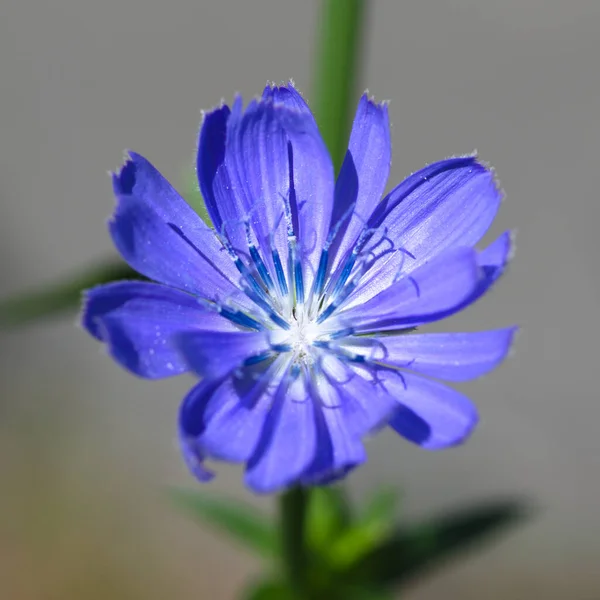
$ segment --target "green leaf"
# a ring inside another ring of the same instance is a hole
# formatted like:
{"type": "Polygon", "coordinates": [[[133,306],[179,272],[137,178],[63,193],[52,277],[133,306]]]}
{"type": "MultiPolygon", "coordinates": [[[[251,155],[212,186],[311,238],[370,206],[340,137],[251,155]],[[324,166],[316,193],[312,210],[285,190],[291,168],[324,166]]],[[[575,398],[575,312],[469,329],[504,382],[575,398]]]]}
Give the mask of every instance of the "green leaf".
{"type": "Polygon", "coordinates": [[[427,569],[437,566],[457,554],[480,544],[521,521],[531,513],[523,502],[510,500],[477,505],[438,517],[415,526],[398,528],[393,535],[365,556],[347,571],[348,579],[359,581],[369,581],[382,586],[404,584],[427,569]]]}
{"type": "Polygon", "coordinates": [[[187,168],[183,174],[183,178],[184,184],[182,196],[186,201],[198,214],[205,222],[207,225],[212,226],[212,223],[199,187],[197,175],[193,168],[187,168]]]}
{"type": "Polygon", "coordinates": [[[329,546],[331,542],[345,530],[351,521],[350,507],[342,488],[338,486],[329,486],[327,487],[316,487],[311,489],[307,514],[306,529],[307,543],[314,551],[322,551],[329,546]]]}
{"type": "Polygon", "coordinates": [[[366,4],[365,0],[325,0],[319,21],[321,25],[319,46],[315,58],[315,80],[313,110],[323,138],[331,154],[336,173],[339,172],[346,151],[351,125],[352,113],[356,103],[355,88],[358,81],[359,63],[361,55],[360,49],[365,21],[366,4]]]}
{"type": "Polygon", "coordinates": [[[6,328],[24,324],[46,317],[52,317],[75,310],[80,304],[82,292],[96,285],[116,280],[130,279],[145,279],[127,265],[121,261],[114,260],[105,263],[92,266],[58,283],[51,284],[46,287],[16,295],[0,301],[0,328],[6,328]]]}
{"type": "Polygon", "coordinates": [[[375,494],[367,505],[365,512],[361,521],[363,525],[371,528],[386,529],[390,529],[390,525],[394,519],[399,497],[398,491],[395,488],[387,487],[381,489],[375,494]]]}
{"type": "Polygon", "coordinates": [[[171,491],[171,496],[177,506],[190,515],[226,533],[264,557],[270,558],[278,555],[279,545],[275,527],[265,515],[246,504],[222,497],[210,496],[191,490],[176,489],[171,491]]]}
{"type": "Polygon", "coordinates": [[[243,593],[242,598],[245,600],[295,600],[298,598],[291,589],[283,583],[275,580],[263,580],[252,585],[243,593]]]}
{"type": "Polygon", "coordinates": [[[367,506],[364,515],[335,540],[328,552],[329,562],[338,569],[347,567],[369,552],[392,533],[394,526],[394,515],[398,496],[395,490],[388,488],[379,491],[367,506]]]}

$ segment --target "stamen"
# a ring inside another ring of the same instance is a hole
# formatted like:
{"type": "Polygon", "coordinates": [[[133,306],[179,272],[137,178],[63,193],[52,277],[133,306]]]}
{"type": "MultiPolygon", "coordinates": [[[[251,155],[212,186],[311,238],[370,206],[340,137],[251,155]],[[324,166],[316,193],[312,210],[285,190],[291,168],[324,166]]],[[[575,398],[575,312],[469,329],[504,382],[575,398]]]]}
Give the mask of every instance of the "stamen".
{"type": "Polygon", "coordinates": [[[244,366],[249,366],[257,364],[266,360],[274,356],[272,351],[266,351],[262,353],[254,356],[247,357],[244,361],[244,366]]]}
{"type": "Polygon", "coordinates": [[[295,267],[295,274],[294,279],[296,291],[297,304],[301,305],[304,304],[304,286],[302,270],[302,266],[300,260],[296,258],[295,267]]]}
{"type": "Polygon", "coordinates": [[[320,259],[316,277],[313,284],[313,291],[311,294],[311,298],[310,303],[312,303],[312,298],[314,297],[318,298],[321,294],[324,286],[328,263],[329,255],[328,249],[324,248],[322,251],[320,259]]]}
{"type": "Polygon", "coordinates": [[[289,294],[287,283],[278,251],[275,249],[273,249],[272,254],[273,261],[280,291],[283,297],[285,297],[289,294]]]}
{"type": "Polygon", "coordinates": [[[248,296],[250,298],[263,310],[267,317],[280,327],[287,330],[291,327],[273,308],[269,301],[255,294],[255,290],[248,287],[249,285],[244,279],[240,282],[242,287],[248,296]]]}
{"type": "Polygon", "coordinates": [[[366,261],[363,260],[360,265],[355,275],[352,279],[337,295],[333,295],[333,300],[325,310],[318,317],[317,321],[318,325],[328,318],[333,312],[339,308],[356,288],[366,269],[366,261]]]}
{"type": "Polygon", "coordinates": [[[259,322],[251,317],[237,310],[233,311],[221,306],[218,312],[224,317],[233,322],[242,326],[254,329],[260,331],[265,329],[264,325],[259,322]]]}
{"type": "Polygon", "coordinates": [[[252,240],[249,222],[246,219],[245,225],[246,237],[250,255],[259,275],[264,283],[268,291],[272,291],[274,287],[272,279],[264,262],[252,240]]]}

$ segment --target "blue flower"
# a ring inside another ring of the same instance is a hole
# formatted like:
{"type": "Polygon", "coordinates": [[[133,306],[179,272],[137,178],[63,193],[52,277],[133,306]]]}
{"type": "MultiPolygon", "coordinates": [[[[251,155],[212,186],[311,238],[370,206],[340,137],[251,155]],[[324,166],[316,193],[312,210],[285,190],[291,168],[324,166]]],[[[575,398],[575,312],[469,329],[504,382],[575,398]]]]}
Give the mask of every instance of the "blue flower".
{"type": "Polygon", "coordinates": [[[200,188],[215,229],[208,227],[149,162],[134,152],[112,181],[118,205],[108,227],[116,247],[132,268],[158,283],[127,281],[100,286],[87,292],[83,320],[88,331],[107,346],[113,358],[132,373],[152,380],[192,371],[202,378],[182,402],[179,420],[181,446],[188,466],[201,481],[213,477],[204,465],[205,458],[246,463],[245,483],[256,492],[269,492],[294,484],[321,484],[337,479],[366,460],[362,439],[385,425],[424,448],[439,449],[459,444],[470,434],[479,417],[467,397],[437,381],[462,381],[478,377],[498,365],[509,351],[515,328],[471,333],[413,333],[414,329],[462,310],[488,291],[505,269],[512,245],[508,231],[483,250],[474,249],[492,223],[502,199],[491,172],[474,156],[448,158],[413,174],[381,200],[390,170],[391,148],[387,106],[361,97],[344,162],[336,182],[332,163],[309,107],[291,84],[283,87],[268,87],[243,110],[241,98],[205,114],[199,137],[197,168],[200,188]]]}

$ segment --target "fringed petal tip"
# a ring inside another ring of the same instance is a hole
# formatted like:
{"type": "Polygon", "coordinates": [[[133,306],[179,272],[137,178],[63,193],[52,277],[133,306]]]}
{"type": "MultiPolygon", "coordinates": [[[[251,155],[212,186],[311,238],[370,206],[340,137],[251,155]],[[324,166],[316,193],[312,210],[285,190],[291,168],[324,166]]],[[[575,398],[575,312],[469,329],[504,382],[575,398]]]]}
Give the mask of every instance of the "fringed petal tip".
{"type": "Polygon", "coordinates": [[[197,480],[203,483],[206,483],[212,480],[215,476],[214,472],[205,467],[205,458],[199,450],[194,439],[180,435],[180,448],[185,462],[190,472],[195,476],[197,480]]]}

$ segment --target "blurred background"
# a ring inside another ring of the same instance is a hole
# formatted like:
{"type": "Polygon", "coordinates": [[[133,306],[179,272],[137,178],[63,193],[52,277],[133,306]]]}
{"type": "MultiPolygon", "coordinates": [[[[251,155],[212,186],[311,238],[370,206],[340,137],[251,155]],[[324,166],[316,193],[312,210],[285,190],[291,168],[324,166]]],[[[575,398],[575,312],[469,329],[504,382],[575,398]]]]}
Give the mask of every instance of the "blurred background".
{"type": "MultiPolygon", "coordinates": [[[[496,168],[507,197],[489,239],[509,228],[517,228],[517,254],[510,271],[491,294],[465,313],[443,324],[443,328],[472,330],[518,323],[523,327],[513,358],[486,379],[463,386],[482,411],[482,424],[466,446],[440,454],[426,453],[386,432],[369,443],[370,464],[349,478],[349,489],[358,502],[377,485],[395,483],[404,490],[403,514],[407,519],[475,499],[523,494],[540,506],[535,519],[489,546],[414,586],[405,597],[412,600],[529,598],[535,592],[547,599],[600,599],[600,406],[597,377],[600,294],[600,201],[597,181],[600,162],[600,3],[596,0],[376,0],[371,2],[361,84],[380,100],[389,99],[394,153],[390,186],[427,163],[475,149],[496,168]]],[[[203,2],[196,0],[2,0],[0,10],[0,297],[68,275],[72,270],[114,254],[104,224],[114,205],[107,171],[119,167],[125,147],[143,153],[181,190],[185,168],[192,164],[200,113],[239,91],[247,97],[259,93],[267,80],[294,80],[310,101],[311,65],[319,2],[268,0],[203,2]]],[[[233,544],[176,513],[164,496],[167,485],[195,485],[185,470],[175,444],[175,415],[190,378],[148,384],[125,373],[76,324],[75,315],[0,335],[0,599],[21,600],[205,598],[228,600],[260,564],[233,544]]],[[[235,468],[222,468],[211,490],[237,496],[272,511],[272,500],[248,495],[235,468]]]]}

